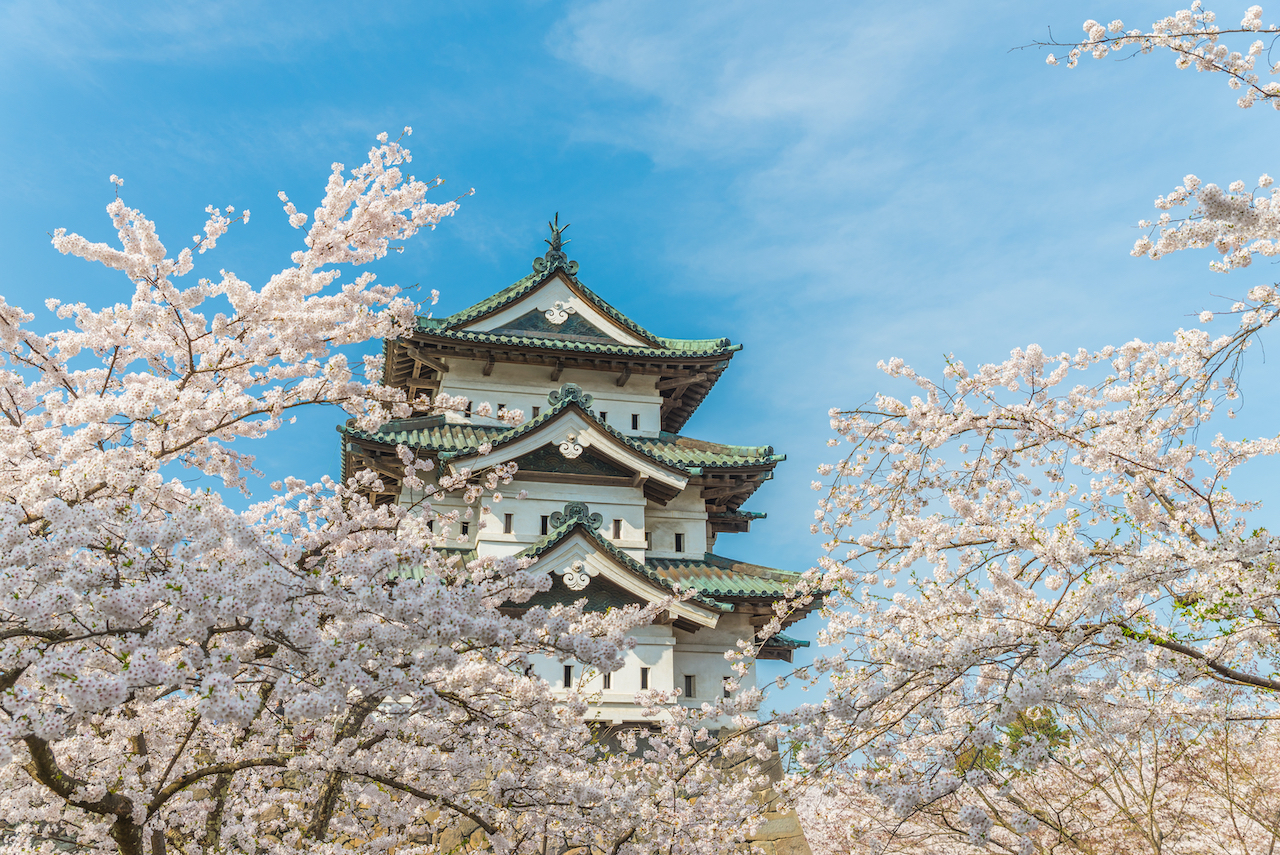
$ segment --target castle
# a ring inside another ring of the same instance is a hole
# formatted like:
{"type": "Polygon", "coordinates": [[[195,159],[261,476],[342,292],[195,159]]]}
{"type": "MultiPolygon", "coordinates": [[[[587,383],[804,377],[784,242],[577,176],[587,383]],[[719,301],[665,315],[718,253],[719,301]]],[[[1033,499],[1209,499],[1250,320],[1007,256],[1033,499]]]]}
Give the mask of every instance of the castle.
{"type": "MultiPolygon", "coordinates": [[[[685,340],[656,336],[624,315],[578,281],[578,264],[568,259],[557,218],[546,254],[534,260],[532,273],[483,301],[444,318],[420,317],[411,335],[385,342],[384,382],[410,394],[449,395],[492,404],[494,414],[519,409],[527,418],[516,426],[474,407],[392,421],[373,434],[342,426],[343,480],[363,468],[379,473],[381,491],[369,493],[373,502],[413,502],[416,498],[404,484],[396,447],[403,444],[436,464],[432,477],[514,463],[518,467],[507,493],[525,491],[527,497],[488,504],[488,513],[456,491],[431,502],[438,512],[460,514],[447,545],[468,559],[480,556],[530,556],[553,572],[553,586],[533,603],[585,600],[589,609],[665,600],[677,589],[698,593],[667,608],[664,618],[633,633],[637,643],[623,668],[611,674],[582,673],[582,665],[542,661],[537,672],[555,687],[576,687],[594,696],[592,716],[603,723],[623,726],[644,721],[633,696],[642,689],[677,690],[682,704],[698,706],[731,690],[732,671],[723,654],[765,624],[798,575],[721,556],[715,551],[720,535],[746,532],[763,515],[740,509],[785,457],[768,446],[734,446],[694,439],[679,433],[741,348],[727,339],[685,340]]],[[[801,642],[778,633],[764,643],[760,658],[789,659],[801,642]]],[[[754,664],[740,684],[754,685],[754,664]]]]}

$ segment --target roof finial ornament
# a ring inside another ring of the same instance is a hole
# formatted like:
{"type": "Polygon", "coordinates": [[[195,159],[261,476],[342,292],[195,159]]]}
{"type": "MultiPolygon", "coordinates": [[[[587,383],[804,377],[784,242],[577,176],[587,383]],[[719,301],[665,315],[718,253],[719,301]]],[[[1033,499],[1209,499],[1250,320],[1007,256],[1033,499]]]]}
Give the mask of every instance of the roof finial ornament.
{"type": "Polygon", "coordinates": [[[549,247],[548,251],[541,257],[533,259],[533,269],[535,273],[543,276],[552,274],[557,268],[563,269],[570,276],[575,276],[578,269],[578,262],[569,260],[564,251],[564,246],[571,240],[563,238],[563,231],[569,227],[570,223],[560,226],[558,220],[558,211],[553,220],[548,222],[552,235],[550,239],[544,239],[549,247]]]}
{"type": "Polygon", "coordinates": [[[554,220],[547,223],[552,233],[552,238],[544,241],[549,245],[551,252],[561,252],[563,245],[572,241],[562,239],[563,231],[568,228],[571,224],[567,223],[562,228],[558,224],[558,212],[556,212],[554,220]]]}

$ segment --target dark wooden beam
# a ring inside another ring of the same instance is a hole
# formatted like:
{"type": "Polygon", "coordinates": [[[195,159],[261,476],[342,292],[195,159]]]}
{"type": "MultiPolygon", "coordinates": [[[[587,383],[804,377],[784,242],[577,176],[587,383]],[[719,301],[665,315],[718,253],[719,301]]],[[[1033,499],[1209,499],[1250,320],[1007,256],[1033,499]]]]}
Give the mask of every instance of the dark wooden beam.
{"type": "Polygon", "coordinates": [[[412,359],[425,365],[441,373],[447,373],[449,369],[448,365],[441,360],[427,354],[420,348],[411,344],[403,344],[405,350],[412,359]]]}
{"type": "Polygon", "coordinates": [[[552,382],[558,381],[564,370],[564,364],[562,360],[557,359],[550,378],[552,382]]]}
{"type": "Polygon", "coordinates": [[[697,382],[708,380],[708,375],[704,372],[700,372],[695,374],[676,377],[660,381],[655,386],[656,390],[661,391],[672,389],[679,389],[697,382]]]}
{"type": "Polygon", "coordinates": [[[719,487],[702,490],[702,498],[709,499],[720,498],[756,489],[758,485],[754,482],[748,482],[725,487],[719,487]]]}
{"type": "Polygon", "coordinates": [[[632,366],[626,363],[621,374],[616,381],[616,385],[620,387],[624,387],[631,375],[632,371],[632,366]]]}
{"type": "Polygon", "coordinates": [[[483,376],[490,376],[494,368],[496,361],[496,357],[493,351],[489,351],[488,358],[486,363],[482,370],[483,376]]]}
{"type": "Polygon", "coordinates": [[[515,473],[514,478],[518,481],[529,481],[621,487],[633,486],[631,479],[621,476],[596,475],[572,473],[554,473],[520,469],[515,473]]]}
{"type": "Polygon", "coordinates": [[[398,480],[403,477],[403,472],[398,472],[381,464],[379,461],[364,455],[353,455],[353,463],[360,468],[371,470],[380,474],[398,480]]]}

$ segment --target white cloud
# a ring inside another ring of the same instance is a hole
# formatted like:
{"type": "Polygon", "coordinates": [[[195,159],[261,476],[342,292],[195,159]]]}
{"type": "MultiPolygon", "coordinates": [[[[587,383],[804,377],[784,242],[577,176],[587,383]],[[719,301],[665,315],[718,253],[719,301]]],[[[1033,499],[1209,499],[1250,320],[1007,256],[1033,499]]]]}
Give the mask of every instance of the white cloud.
{"type": "Polygon", "coordinates": [[[618,84],[653,102],[631,120],[611,125],[601,133],[617,144],[639,147],[660,163],[681,162],[690,154],[718,157],[751,153],[815,138],[830,141],[847,138],[876,102],[895,95],[895,77],[884,73],[894,60],[894,47],[879,36],[890,24],[846,4],[786,6],[776,3],[638,3],[604,0],[574,9],[547,40],[557,56],[618,84]]]}
{"type": "Polygon", "coordinates": [[[0,52],[10,63],[29,62],[32,57],[67,70],[84,71],[95,63],[117,61],[151,63],[208,64],[211,75],[216,75],[220,64],[252,54],[259,61],[287,61],[294,46],[331,37],[342,31],[342,19],[313,4],[274,3],[275,15],[261,15],[262,4],[244,0],[214,3],[191,0],[142,0],[120,4],[59,2],[55,0],[15,0],[0,7],[0,52]]]}

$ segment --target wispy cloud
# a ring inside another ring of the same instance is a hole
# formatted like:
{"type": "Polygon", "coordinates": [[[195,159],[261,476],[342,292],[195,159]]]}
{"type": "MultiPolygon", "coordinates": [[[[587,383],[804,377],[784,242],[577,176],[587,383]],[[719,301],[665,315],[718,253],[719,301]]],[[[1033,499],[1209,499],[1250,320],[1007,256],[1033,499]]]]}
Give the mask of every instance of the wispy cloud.
{"type": "Polygon", "coordinates": [[[211,76],[218,74],[219,65],[252,56],[258,61],[288,61],[294,46],[329,38],[342,31],[342,17],[322,5],[287,2],[273,4],[280,14],[260,16],[261,3],[242,0],[214,3],[179,0],[164,3],[153,0],[116,4],[60,2],[56,0],[14,0],[0,7],[0,51],[4,64],[28,63],[33,59],[68,70],[83,70],[99,62],[121,60],[148,63],[208,64],[211,76]]]}
{"type": "Polygon", "coordinates": [[[669,4],[639,4],[607,0],[574,9],[548,42],[558,57],[630,88],[641,98],[651,99],[628,121],[609,124],[602,134],[615,143],[640,147],[660,163],[681,162],[691,156],[720,158],[772,150],[781,145],[803,146],[806,141],[846,139],[876,101],[894,97],[896,85],[881,72],[892,60],[892,44],[867,36],[890,24],[847,4],[787,8],[775,3],[698,3],[681,5],[678,15],[669,4]]]}

